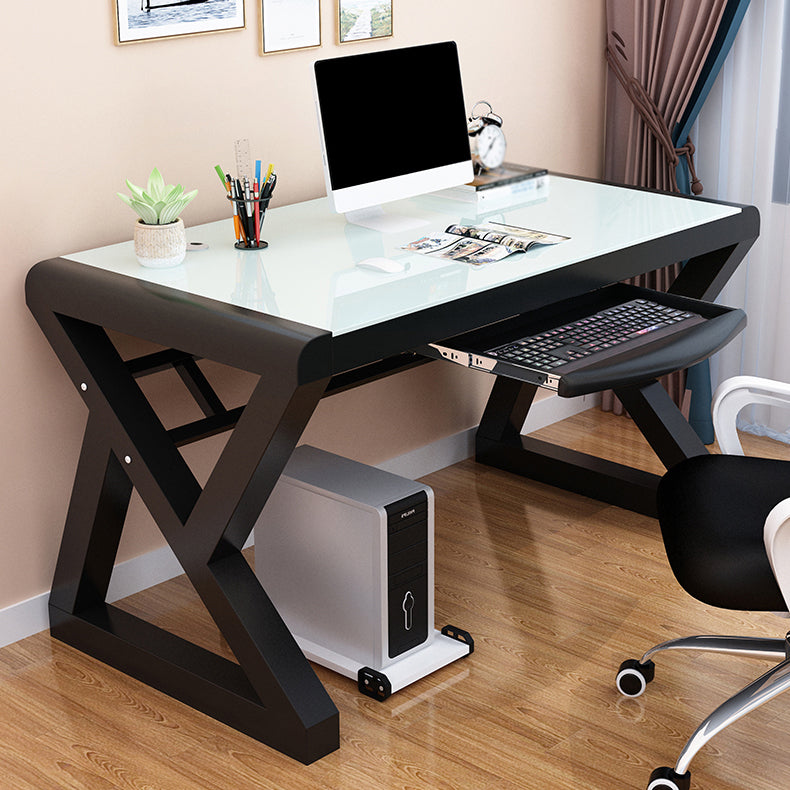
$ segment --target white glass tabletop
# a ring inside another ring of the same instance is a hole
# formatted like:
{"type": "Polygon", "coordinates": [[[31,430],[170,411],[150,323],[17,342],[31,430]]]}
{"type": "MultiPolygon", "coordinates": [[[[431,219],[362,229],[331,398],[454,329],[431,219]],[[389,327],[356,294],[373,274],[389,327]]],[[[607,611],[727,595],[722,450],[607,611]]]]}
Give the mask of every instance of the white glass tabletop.
{"type": "Polygon", "coordinates": [[[340,335],[423,309],[737,214],[740,208],[567,178],[552,176],[548,198],[477,215],[470,205],[431,194],[388,205],[385,211],[422,221],[422,226],[388,234],[348,224],[343,216],[334,214],[326,198],[269,210],[263,223],[262,236],[270,245],[262,251],[237,251],[231,219],[186,229],[188,240],[207,243],[208,249],[188,252],[185,261],[177,267],[161,270],[144,268],[136,261],[132,241],[64,256],[74,261],[318,328],[340,335]],[[476,266],[404,251],[402,245],[460,221],[477,223],[491,220],[569,237],[562,243],[512,255],[503,260],[476,266]],[[371,257],[388,257],[405,265],[404,271],[392,274],[358,268],[355,263],[371,257]]]}

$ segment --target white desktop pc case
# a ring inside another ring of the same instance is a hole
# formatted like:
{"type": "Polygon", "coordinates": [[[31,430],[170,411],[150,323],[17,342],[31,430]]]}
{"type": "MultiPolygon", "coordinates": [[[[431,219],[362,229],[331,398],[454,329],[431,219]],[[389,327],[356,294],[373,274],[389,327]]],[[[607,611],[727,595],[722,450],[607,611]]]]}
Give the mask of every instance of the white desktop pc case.
{"type": "Polygon", "coordinates": [[[472,638],[462,630],[451,627],[434,631],[434,526],[432,489],[420,483],[302,444],[294,452],[255,526],[255,567],[260,580],[307,658],[357,680],[361,691],[380,699],[472,651],[472,638]]]}

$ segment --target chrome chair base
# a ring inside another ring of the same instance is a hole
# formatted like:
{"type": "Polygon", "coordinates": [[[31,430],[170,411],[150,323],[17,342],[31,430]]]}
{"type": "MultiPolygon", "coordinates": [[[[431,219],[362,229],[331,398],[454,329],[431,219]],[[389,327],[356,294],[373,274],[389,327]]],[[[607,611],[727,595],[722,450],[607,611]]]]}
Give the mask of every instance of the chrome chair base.
{"type": "Polygon", "coordinates": [[[647,651],[640,660],[630,659],[621,664],[616,680],[617,689],[626,696],[635,697],[640,696],[654,676],[655,666],[652,659],[657,653],[667,650],[690,649],[739,655],[779,661],[779,663],[719,706],[699,726],[681,751],[674,768],[660,768],[653,772],[647,790],[687,790],[690,782],[688,768],[692,759],[703,746],[719,732],[748,713],[790,688],[790,634],[783,639],[703,635],[682,638],[661,643],[647,651]]]}

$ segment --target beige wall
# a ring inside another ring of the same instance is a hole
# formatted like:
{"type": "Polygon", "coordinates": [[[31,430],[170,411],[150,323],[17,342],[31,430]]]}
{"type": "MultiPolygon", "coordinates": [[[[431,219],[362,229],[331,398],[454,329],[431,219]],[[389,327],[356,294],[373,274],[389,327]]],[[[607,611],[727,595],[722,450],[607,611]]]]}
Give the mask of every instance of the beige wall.
{"type": "MultiPolygon", "coordinates": [[[[86,415],[84,407],[23,304],[24,274],[37,260],[130,238],[133,217],[115,196],[127,177],[139,183],[156,164],[170,181],[201,192],[183,216],[188,225],[225,217],[226,205],[212,165],[232,166],[234,139],[248,137],[253,151],[277,164],[280,180],[275,203],[284,204],[324,194],[309,73],[313,58],[451,38],[458,42],[468,105],[485,97],[505,119],[510,159],[592,177],[601,174],[603,90],[604,0],[394,0],[395,37],[385,42],[336,46],[334,0],[322,0],[324,45],[321,49],[262,57],[258,56],[258,2],[247,0],[247,30],[182,39],[114,46],[113,0],[43,0],[5,4],[3,22],[0,150],[3,154],[0,311],[0,336],[3,440],[0,450],[0,609],[45,591],[49,585],[86,415]]],[[[326,400],[308,427],[309,441],[374,463],[475,424],[490,381],[448,366],[430,365],[388,381],[326,400]]],[[[156,545],[157,534],[137,502],[130,519],[122,555],[132,556],[156,545]]],[[[429,113],[430,107],[397,107],[406,121],[429,113]]],[[[211,449],[196,452],[196,464],[207,463],[211,449]]]]}

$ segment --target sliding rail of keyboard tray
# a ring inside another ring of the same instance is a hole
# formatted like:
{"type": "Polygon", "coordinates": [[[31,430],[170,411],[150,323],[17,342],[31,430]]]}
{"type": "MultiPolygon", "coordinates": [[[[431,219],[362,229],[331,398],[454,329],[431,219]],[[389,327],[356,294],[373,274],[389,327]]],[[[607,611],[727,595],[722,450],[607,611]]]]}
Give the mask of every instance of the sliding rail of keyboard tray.
{"type": "Polygon", "coordinates": [[[573,397],[609,389],[636,385],[691,366],[707,358],[730,341],[746,324],[746,315],[741,309],[724,307],[708,302],[619,283],[457,336],[415,349],[426,357],[448,360],[460,365],[523,381],[556,391],[562,397],[573,397]],[[549,371],[531,368],[529,362],[511,362],[497,357],[493,351],[519,342],[522,338],[561,330],[572,323],[641,298],[668,308],[667,314],[686,316],[681,326],[668,325],[582,358],[573,359],[549,371]]]}

